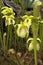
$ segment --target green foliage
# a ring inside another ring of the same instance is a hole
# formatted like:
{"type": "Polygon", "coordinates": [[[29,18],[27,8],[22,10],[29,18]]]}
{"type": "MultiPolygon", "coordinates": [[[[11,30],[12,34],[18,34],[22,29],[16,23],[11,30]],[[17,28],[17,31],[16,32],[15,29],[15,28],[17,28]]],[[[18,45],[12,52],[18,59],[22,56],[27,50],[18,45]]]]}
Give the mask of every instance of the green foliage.
{"type": "MultiPolygon", "coordinates": [[[[1,43],[1,46],[4,53],[5,55],[7,50],[8,51],[8,49],[10,49],[12,45],[12,43],[14,44],[14,48],[15,48],[15,50],[18,50],[19,51],[19,50],[21,51],[24,47],[23,45],[25,45],[25,48],[27,48],[28,51],[32,51],[33,50],[34,51],[34,60],[35,60],[35,65],[37,65],[37,51],[39,51],[40,50],[40,43],[43,43],[42,41],[43,41],[43,20],[41,20],[41,16],[40,16],[40,7],[42,4],[40,1],[34,3],[33,16],[32,15],[28,16],[28,15],[20,16],[19,20],[17,19],[17,17],[15,17],[15,13],[13,12],[13,9],[9,7],[6,7],[6,6],[1,8],[0,6],[1,10],[0,11],[1,11],[1,16],[3,17],[0,19],[5,18],[5,27],[7,27],[7,29],[6,32],[5,32],[2,34],[1,32],[3,31],[3,29],[1,29],[1,31],[0,31],[0,43],[1,43]],[[33,38],[29,38],[29,30],[31,25],[32,26],[33,38]],[[38,36],[39,25],[40,25],[40,31],[39,31],[40,32],[40,36],[38,36]],[[27,43],[26,43],[26,40],[27,40],[27,43]],[[41,33],[42,33],[42,34],[41,33]],[[17,48],[17,49],[16,49],[17,48]]],[[[28,3],[28,0],[26,4],[26,6],[25,6],[25,3],[24,0],[19,0],[17,1],[17,0],[14,0],[14,2],[18,3],[18,2],[21,3],[22,8],[25,9],[25,7],[27,7],[28,4],[33,3],[34,0],[32,0],[32,2],[30,2],[30,0],[29,0],[29,3],[28,3]],[[28,3],[28,4],[27,3],[28,3]]],[[[18,64],[18,65],[25,65],[21,63],[21,61],[19,60],[19,57],[9,58],[12,59],[14,63],[15,62],[15,63],[18,63],[18,62],[22,64],[18,64]],[[19,60],[19,61],[18,61],[19,60]]],[[[23,53],[24,51],[22,51],[23,53]]],[[[12,56],[11,56],[12,57],[12,56]]]]}
{"type": "Polygon", "coordinates": [[[19,2],[22,8],[23,9],[27,8],[31,6],[33,4],[34,0],[30,1],[31,0],[14,0],[14,1],[17,5],[19,2]]]}
{"type": "Polygon", "coordinates": [[[38,34],[39,24],[39,18],[37,18],[41,16],[39,16],[40,12],[40,6],[43,4],[39,1],[35,3],[34,6],[34,10],[33,11],[34,17],[32,21],[32,25],[33,37],[33,42],[34,52],[35,64],[36,65],[37,65],[37,55],[36,46],[38,34]],[[37,11],[37,12],[36,13],[36,11],[37,11]]]}
{"type": "Polygon", "coordinates": [[[15,17],[14,17],[15,13],[13,12],[13,9],[5,6],[5,7],[2,7],[2,11],[1,12],[3,15],[2,18],[5,18],[5,26],[7,26],[7,33],[6,33],[6,36],[4,36],[4,34],[3,35],[4,37],[3,37],[3,44],[2,44],[2,48],[3,48],[5,54],[6,51],[5,51],[5,48],[6,50],[11,47],[11,43],[12,43],[12,25],[14,25],[15,24],[15,21],[14,21],[15,17]],[[7,38],[6,37],[7,36],[7,38]],[[6,39],[8,39],[6,40],[6,39]],[[6,41],[8,41],[6,42],[6,41]],[[9,45],[9,46],[8,46],[9,45]]]}

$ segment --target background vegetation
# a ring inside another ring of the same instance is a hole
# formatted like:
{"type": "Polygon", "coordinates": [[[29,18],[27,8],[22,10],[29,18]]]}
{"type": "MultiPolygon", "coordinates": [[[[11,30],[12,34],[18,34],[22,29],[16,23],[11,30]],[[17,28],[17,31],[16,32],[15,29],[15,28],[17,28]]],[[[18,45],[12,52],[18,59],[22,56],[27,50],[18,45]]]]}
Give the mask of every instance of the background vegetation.
{"type": "Polygon", "coordinates": [[[43,59],[42,55],[43,55],[42,53],[43,49],[43,22],[42,11],[43,13],[42,9],[43,5],[42,6],[43,3],[40,1],[34,2],[34,0],[31,1],[29,0],[24,1],[26,0],[13,0],[15,1],[4,0],[6,1],[0,0],[0,61],[1,65],[6,65],[4,64],[10,65],[8,64],[13,65],[11,64],[18,65],[35,65],[33,64],[38,65],[38,63],[41,65],[43,65],[42,57],[43,59]]]}

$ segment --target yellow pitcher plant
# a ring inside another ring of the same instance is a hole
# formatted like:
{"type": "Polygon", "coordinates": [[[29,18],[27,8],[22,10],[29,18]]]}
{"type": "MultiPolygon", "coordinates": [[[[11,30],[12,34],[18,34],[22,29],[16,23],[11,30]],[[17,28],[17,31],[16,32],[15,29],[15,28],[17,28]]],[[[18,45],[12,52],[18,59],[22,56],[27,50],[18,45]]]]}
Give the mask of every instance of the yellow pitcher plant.
{"type": "Polygon", "coordinates": [[[16,14],[14,13],[12,8],[8,7],[4,6],[6,7],[2,7],[2,12],[1,12],[3,15],[3,17],[1,17],[6,19],[5,23],[6,27],[8,25],[14,24],[13,25],[15,24],[15,20],[13,19],[15,19],[14,15],[16,14]]]}

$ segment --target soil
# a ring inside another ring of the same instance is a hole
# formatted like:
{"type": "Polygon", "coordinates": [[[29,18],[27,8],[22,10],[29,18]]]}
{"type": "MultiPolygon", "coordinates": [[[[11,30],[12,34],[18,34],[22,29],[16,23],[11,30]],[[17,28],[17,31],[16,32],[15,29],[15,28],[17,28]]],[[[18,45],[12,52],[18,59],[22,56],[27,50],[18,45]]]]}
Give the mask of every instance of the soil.
{"type": "MultiPolygon", "coordinates": [[[[33,52],[27,52],[23,54],[21,52],[9,53],[7,52],[5,55],[1,50],[0,52],[0,65],[34,65],[34,57],[33,52]]],[[[38,65],[43,65],[43,51],[39,52],[37,54],[37,61],[38,65]]]]}

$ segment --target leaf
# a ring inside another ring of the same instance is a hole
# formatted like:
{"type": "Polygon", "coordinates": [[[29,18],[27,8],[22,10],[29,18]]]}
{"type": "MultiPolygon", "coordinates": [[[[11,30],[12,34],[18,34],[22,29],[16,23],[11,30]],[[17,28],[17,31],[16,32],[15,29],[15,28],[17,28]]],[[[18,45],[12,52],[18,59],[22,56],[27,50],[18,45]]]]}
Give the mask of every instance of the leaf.
{"type": "Polygon", "coordinates": [[[33,40],[33,38],[29,38],[27,41],[27,44],[28,42],[33,40]]]}
{"type": "Polygon", "coordinates": [[[8,7],[4,6],[6,7],[2,7],[2,12],[0,12],[4,15],[1,17],[6,19],[5,25],[7,25],[5,26],[13,24],[14,26],[15,22],[14,19],[15,19],[14,15],[16,14],[14,13],[12,8],[8,7]]]}
{"type": "Polygon", "coordinates": [[[33,49],[33,45],[34,44],[30,43],[28,49],[30,51],[34,50],[33,49]]]}

